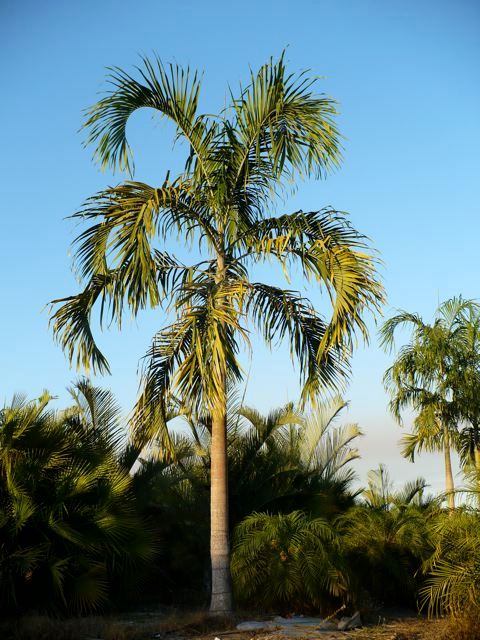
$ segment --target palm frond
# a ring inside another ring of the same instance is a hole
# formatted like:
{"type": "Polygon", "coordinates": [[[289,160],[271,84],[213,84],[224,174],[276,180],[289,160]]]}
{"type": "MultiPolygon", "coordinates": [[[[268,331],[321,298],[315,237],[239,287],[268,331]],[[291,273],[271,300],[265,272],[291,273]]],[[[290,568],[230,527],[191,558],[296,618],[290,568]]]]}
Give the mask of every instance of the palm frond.
{"type": "Polygon", "coordinates": [[[191,72],[189,68],[184,69],[178,65],[168,65],[166,68],[157,56],[153,62],[144,56],[141,67],[136,68],[141,78],[140,82],[118,67],[111,67],[108,79],[111,89],[104,98],[87,110],[84,126],[88,131],[86,144],[96,144],[94,159],[98,161],[103,169],[109,166],[114,170],[118,168],[133,173],[132,154],[126,135],[126,125],[131,114],[139,108],[152,108],[172,121],[177,129],[177,137],[184,137],[190,146],[191,153],[199,164],[206,176],[205,163],[207,157],[205,140],[212,136],[212,126],[205,117],[197,116],[197,110],[200,87],[200,76],[195,72],[191,72]]]}
{"type": "Polygon", "coordinates": [[[296,292],[258,283],[251,283],[249,295],[245,304],[245,312],[250,314],[263,336],[267,344],[272,344],[288,335],[291,346],[291,356],[298,361],[303,384],[302,399],[304,403],[308,398],[314,403],[319,395],[326,390],[340,386],[349,368],[340,349],[336,348],[325,349],[325,337],[328,331],[328,325],[316,312],[311,304],[296,292]]]}

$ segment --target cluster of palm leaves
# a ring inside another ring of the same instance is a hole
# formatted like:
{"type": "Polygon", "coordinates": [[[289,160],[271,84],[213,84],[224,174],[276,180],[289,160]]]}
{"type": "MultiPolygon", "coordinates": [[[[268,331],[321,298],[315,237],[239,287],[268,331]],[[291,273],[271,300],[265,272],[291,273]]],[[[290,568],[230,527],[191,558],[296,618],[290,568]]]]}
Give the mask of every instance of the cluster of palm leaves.
{"type": "Polygon", "coordinates": [[[109,392],[93,387],[85,381],[81,381],[71,389],[73,404],[68,410],[56,411],[50,408],[52,398],[46,393],[37,400],[29,402],[19,396],[0,411],[0,595],[4,612],[32,608],[59,613],[83,613],[107,606],[119,585],[125,586],[136,573],[133,569],[153,556],[153,539],[137,512],[128,471],[122,462],[122,435],[120,429],[118,408],[109,392]]]}
{"type": "Polygon", "coordinates": [[[470,614],[474,613],[478,617],[480,610],[480,518],[478,512],[462,509],[452,515],[440,517],[435,521],[432,533],[435,541],[435,551],[425,564],[424,570],[427,576],[425,583],[420,593],[422,603],[433,614],[450,614],[456,617],[466,613],[470,614]]]}
{"type": "Polygon", "coordinates": [[[362,501],[337,520],[338,529],[342,536],[343,550],[350,566],[354,567],[352,574],[352,592],[360,599],[366,595],[378,603],[402,603],[414,607],[420,580],[417,574],[422,564],[432,553],[433,547],[429,533],[429,521],[435,517],[438,509],[434,499],[425,496],[426,481],[422,478],[406,483],[402,489],[394,490],[387,469],[382,465],[368,473],[368,487],[362,492],[362,501]]]}
{"type": "Polygon", "coordinates": [[[287,514],[272,515],[252,513],[236,528],[231,566],[237,602],[251,604],[256,603],[266,609],[277,610],[288,613],[310,609],[320,611],[335,598],[348,597],[348,585],[342,565],[340,550],[340,540],[331,524],[323,518],[311,519],[298,510],[287,514]]]}

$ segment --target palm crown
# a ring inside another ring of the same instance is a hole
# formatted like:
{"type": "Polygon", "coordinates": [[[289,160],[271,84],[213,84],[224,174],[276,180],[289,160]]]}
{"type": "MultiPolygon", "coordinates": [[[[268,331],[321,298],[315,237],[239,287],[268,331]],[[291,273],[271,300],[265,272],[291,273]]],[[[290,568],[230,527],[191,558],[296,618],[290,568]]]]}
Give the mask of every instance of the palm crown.
{"type": "Polygon", "coordinates": [[[304,397],[314,397],[324,385],[335,383],[346,367],[343,357],[357,329],[366,336],[361,310],[379,305],[382,294],[371,257],[365,253],[366,240],[347,223],[344,215],[330,209],[265,217],[272,195],[296,176],[321,175],[339,161],[339,137],[333,121],[336,112],[333,100],[315,95],[307,75],[287,75],[283,58],[263,66],[237,98],[232,95],[230,107],[217,117],[197,115],[200,77],[176,66],[164,67],[158,59],[153,63],[144,58],[140,82],[115,67],[110,76],[112,91],[89,110],[85,125],[89,131],[87,142],[96,144],[95,157],[105,167],[132,171],[131,152],[125,134],[127,119],[136,108],[152,107],[176,123],[176,137],[187,141],[189,149],[183,173],[156,188],[130,180],[94,195],[76,215],[94,223],[77,238],[77,266],[86,286],[79,295],[60,300],[52,319],[55,335],[75,363],[104,372],[109,365],[95,343],[89,322],[94,303],[100,302],[102,320],[107,313],[120,324],[126,304],[134,315],[144,307],[172,303],[177,315],[176,321],[156,335],[150,353],[143,400],[159,399],[171,384],[173,373],[177,389],[213,411],[223,395],[223,375],[237,380],[242,375],[238,360],[239,340],[248,342],[246,319],[248,315],[268,343],[287,334],[304,377],[304,397]],[[307,278],[315,278],[328,292],[334,305],[330,324],[326,322],[299,293],[248,280],[247,267],[268,257],[278,261],[286,271],[296,261],[307,278]],[[185,265],[170,254],[154,246],[156,240],[165,241],[174,232],[187,240],[196,239],[207,258],[193,265],[185,265]]]}

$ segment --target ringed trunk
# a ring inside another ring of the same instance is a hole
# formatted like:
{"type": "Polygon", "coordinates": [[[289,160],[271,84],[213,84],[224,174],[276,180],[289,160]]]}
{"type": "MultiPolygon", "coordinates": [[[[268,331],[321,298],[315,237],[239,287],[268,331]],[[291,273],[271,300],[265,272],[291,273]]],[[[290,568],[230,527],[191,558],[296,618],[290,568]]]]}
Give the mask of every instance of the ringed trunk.
{"type": "Polygon", "coordinates": [[[476,476],[477,486],[477,508],[480,508],[480,450],[479,445],[475,442],[474,456],[476,476]]]}
{"type": "MultiPolygon", "coordinates": [[[[226,398],[226,370],[221,373],[222,382],[218,406],[212,416],[211,457],[210,522],[211,527],[210,540],[211,570],[211,592],[210,613],[215,614],[227,614],[232,611],[232,598],[230,570],[229,525],[228,498],[228,466],[226,417],[227,413],[226,398]]],[[[217,255],[216,284],[220,283],[224,277],[225,263],[223,229],[219,232],[219,244],[221,248],[217,255]]]]}
{"type": "Polygon", "coordinates": [[[444,450],[445,472],[446,484],[447,502],[449,510],[452,511],[455,509],[455,505],[454,484],[451,460],[450,445],[450,440],[447,428],[444,426],[444,450]]]}
{"type": "Polygon", "coordinates": [[[210,547],[212,584],[210,612],[216,614],[225,614],[232,611],[232,602],[229,559],[229,528],[228,505],[228,470],[226,424],[226,410],[213,416],[212,423],[211,458],[211,490],[210,505],[211,527],[210,547]]]}

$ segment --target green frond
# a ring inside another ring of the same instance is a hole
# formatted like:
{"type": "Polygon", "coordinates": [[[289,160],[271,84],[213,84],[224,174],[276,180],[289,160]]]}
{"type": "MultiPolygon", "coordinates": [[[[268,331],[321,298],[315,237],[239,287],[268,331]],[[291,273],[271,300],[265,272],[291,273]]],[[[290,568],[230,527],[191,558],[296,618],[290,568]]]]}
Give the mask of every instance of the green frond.
{"type": "Polygon", "coordinates": [[[51,308],[60,305],[51,316],[50,321],[55,339],[66,353],[69,360],[75,363],[77,369],[83,368],[88,372],[90,368],[101,373],[109,372],[108,362],[96,344],[91,328],[91,316],[93,308],[98,299],[105,296],[106,289],[115,281],[115,273],[102,276],[95,276],[80,294],[51,301],[51,308]]]}
{"type": "Polygon", "coordinates": [[[329,209],[305,213],[301,211],[292,214],[262,220],[253,226],[249,233],[244,233],[238,240],[247,255],[259,260],[265,260],[273,257],[279,260],[287,278],[290,264],[298,264],[307,279],[314,278],[318,284],[326,289],[332,304],[332,316],[325,339],[325,345],[350,345],[356,332],[367,338],[366,327],[362,315],[365,310],[377,311],[383,301],[383,290],[376,277],[375,260],[366,251],[368,247],[366,238],[353,229],[345,218],[345,214],[329,209]]]}
{"type": "Polygon", "coordinates": [[[339,349],[324,347],[328,327],[326,323],[316,312],[311,304],[296,292],[286,290],[258,283],[251,283],[249,295],[245,304],[245,312],[251,316],[267,344],[271,344],[282,340],[287,336],[291,345],[291,356],[298,361],[303,385],[302,398],[304,402],[308,399],[315,402],[317,397],[327,389],[337,388],[341,385],[343,377],[347,374],[348,366],[339,349]]]}
{"type": "Polygon", "coordinates": [[[338,131],[335,122],[337,113],[335,101],[323,95],[314,93],[315,80],[308,77],[308,70],[296,75],[287,72],[283,53],[276,63],[272,59],[260,68],[257,74],[252,72],[249,84],[236,99],[232,96],[232,103],[235,119],[233,124],[239,147],[232,162],[239,182],[248,183],[251,174],[266,164],[268,172],[278,180],[284,173],[291,178],[294,174],[322,176],[331,168],[338,166],[341,157],[338,131]]]}
{"type": "Polygon", "coordinates": [[[86,145],[95,144],[94,159],[99,162],[103,170],[109,166],[114,170],[118,168],[133,173],[132,154],[126,135],[126,125],[131,114],[139,108],[152,108],[172,121],[177,129],[177,137],[184,137],[191,147],[191,153],[202,159],[204,154],[204,139],[211,127],[206,119],[197,116],[197,110],[200,87],[200,77],[196,72],[192,73],[189,68],[184,69],[176,64],[165,67],[157,56],[153,62],[144,57],[142,66],[136,68],[142,80],[137,80],[117,66],[109,69],[108,83],[111,87],[104,98],[88,109],[83,127],[88,130],[86,145]]]}

